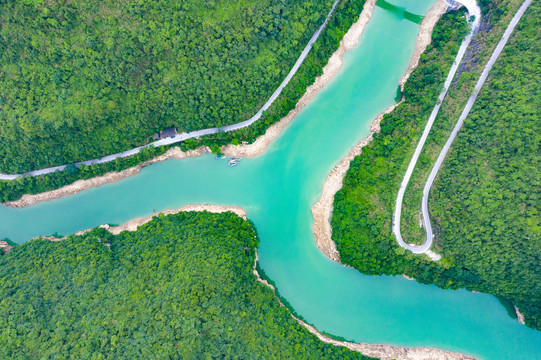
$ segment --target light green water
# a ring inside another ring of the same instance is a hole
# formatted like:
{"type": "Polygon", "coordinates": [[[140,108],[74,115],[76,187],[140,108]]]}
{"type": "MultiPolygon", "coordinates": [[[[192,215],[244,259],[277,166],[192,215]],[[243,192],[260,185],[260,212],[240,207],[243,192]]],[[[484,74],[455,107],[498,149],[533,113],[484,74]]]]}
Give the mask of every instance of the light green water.
{"type": "MultiPolygon", "coordinates": [[[[536,359],[541,352],[541,333],[522,326],[508,316],[494,296],[471,293],[464,290],[452,291],[419,284],[399,277],[366,276],[328,260],[316,247],[311,230],[313,223],[310,208],[318,198],[326,176],[352,146],[369,133],[368,126],[372,119],[394,101],[398,81],[406,69],[413,51],[418,25],[401,17],[399,13],[377,7],[359,45],[346,55],[341,73],[324,89],[271,146],[264,155],[254,159],[245,159],[235,168],[228,167],[224,160],[216,160],[210,155],[184,160],[171,160],[147,167],[136,176],[68,197],[22,209],[0,208],[0,235],[21,243],[35,236],[55,233],[66,234],[105,223],[122,223],[139,216],[147,216],[156,211],[197,203],[230,204],[244,207],[255,224],[261,240],[259,251],[261,266],[276,283],[280,292],[300,315],[320,330],[352,341],[410,346],[430,346],[471,354],[484,359],[536,359]]],[[[434,0],[392,1],[412,14],[424,14],[434,0]]]]}

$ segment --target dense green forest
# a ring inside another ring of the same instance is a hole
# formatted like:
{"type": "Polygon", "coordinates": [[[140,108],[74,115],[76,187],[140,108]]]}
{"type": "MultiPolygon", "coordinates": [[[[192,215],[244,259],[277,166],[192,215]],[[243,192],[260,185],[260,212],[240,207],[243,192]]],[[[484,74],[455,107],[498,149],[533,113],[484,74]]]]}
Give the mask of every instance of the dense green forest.
{"type": "Polygon", "coordinates": [[[455,262],[479,277],[479,288],[485,291],[497,293],[511,299],[527,317],[530,326],[541,329],[541,137],[540,129],[541,101],[541,4],[534,2],[517,27],[517,33],[508,44],[490,75],[490,81],[485,87],[476,102],[435,184],[430,201],[432,214],[439,232],[438,245],[444,254],[452,254],[455,262]]]}
{"type": "MultiPolygon", "coordinates": [[[[193,148],[203,145],[208,145],[216,151],[220,146],[233,142],[246,141],[251,142],[264,133],[269,126],[284,117],[289,111],[295,107],[296,103],[305,92],[306,87],[313,83],[314,79],[320,75],[330,56],[338,47],[341,39],[353,22],[357,20],[366,0],[342,0],[337,6],[332,17],[313,48],[296,74],[273,105],[264,113],[262,118],[250,127],[233,132],[217,134],[197,140],[192,139],[180,145],[184,149],[193,148]]],[[[71,169],[71,173],[59,172],[42,176],[21,178],[16,181],[0,181],[0,202],[15,200],[25,193],[32,194],[52,190],[71,183],[79,179],[86,179],[112,171],[119,171],[149,158],[143,154],[142,156],[135,156],[130,159],[122,159],[115,161],[114,165],[107,164],[93,165],[90,169],[81,167],[71,169]]],[[[164,149],[159,148],[155,154],[163,153],[164,149]]],[[[93,157],[89,155],[85,160],[93,157]]]]}
{"type": "Polygon", "coordinates": [[[285,1],[261,1],[241,0],[219,1],[101,1],[93,0],[63,1],[11,1],[2,2],[0,40],[0,110],[0,172],[13,173],[89,159],[113,153],[148,142],[154,133],[170,126],[187,131],[239,122],[252,116],[269,97],[288,72],[313,33],[322,23],[330,8],[331,2],[299,0],[285,1]]]}
{"type": "Polygon", "coordinates": [[[0,359],[52,358],[57,359],[136,359],[145,358],[168,359],[368,359],[360,354],[321,342],[291,317],[287,308],[281,307],[272,290],[256,280],[253,270],[257,240],[254,228],[246,221],[231,213],[218,214],[192,212],[157,217],[134,232],[124,232],[115,237],[103,229],[96,229],[82,236],[70,236],[62,242],[35,240],[16,247],[0,259],[0,359]]]}
{"type": "MultiPolygon", "coordinates": [[[[458,14],[447,14],[439,22],[433,36],[433,43],[422,57],[420,64],[406,85],[404,103],[383,119],[381,131],[352,163],[344,181],[344,187],[336,194],[332,221],[333,235],[343,262],[369,274],[407,274],[422,282],[453,289],[462,288],[495,294],[512,301],[525,314],[527,325],[541,330],[541,230],[539,224],[539,113],[541,98],[538,86],[541,80],[541,35],[540,31],[541,5],[535,1],[527,11],[495,66],[459,136],[435,184],[429,204],[436,226],[435,250],[443,255],[442,261],[434,262],[400,248],[391,232],[392,216],[397,192],[404,173],[444,78],[440,71],[445,75],[455,54],[463,32],[452,30],[457,28],[458,14]]],[[[470,62],[450,92],[448,101],[444,103],[443,114],[435,121],[448,121],[449,114],[460,113],[467,97],[463,95],[465,84],[473,85],[484,62],[479,60],[475,67],[470,62]],[[452,103],[456,109],[448,109],[452,103]]],[[[497,22],[508,22],[514,13],[506,3],[496,2],[486,5],[494,10],[485,15],[491,19],[493,28],[504,29],[497,22]]],[[[435,127],[435,138],[445,141],[446,127],[435,127]]],[[[487,46],[478,57],[486,60],[492,50],[487,46]]],[[[481,34],[488,39],[501,37],[501,32],[481,34]]],[[[492,39],[483,45],[496,43],[492,39]]]]}
{"type": "Polygon", "coordinates": [[[484,15],[481,20],[480,29],[475,35],[470,46],[456,75],[453,86],[444,100],[438,116],[422,150],[405,193],[403,202],[401,228],[402,236],[411,243],[422,243],[425,238],[424,228],[420,227],[421,221],[421,202],[423,190],[429,174],[445,142],[456,123],[456,121],[470,96],[474,85],[478,78],[483,67],[500,38],[510,19],[522,4],[522,0],[497,0],[495,1],[485,1],[480,3],[484,15]]]}

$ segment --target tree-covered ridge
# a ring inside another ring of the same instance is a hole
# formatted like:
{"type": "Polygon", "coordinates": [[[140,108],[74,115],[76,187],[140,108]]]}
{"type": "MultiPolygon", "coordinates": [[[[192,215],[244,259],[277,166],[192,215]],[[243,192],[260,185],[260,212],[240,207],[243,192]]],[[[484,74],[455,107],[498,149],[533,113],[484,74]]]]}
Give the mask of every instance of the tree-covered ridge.
{"type": "Polygon", "coordinates": [[[510,298],[527,317],[528,325],[541,329],[541,136],[540,132],[541,104],[541,7],[538,2],[534,2],[527,11],[491,72],[488,84],[483,88],[451,151],[431,194],[431,210],[439,232],[436,241],[443,254],[451,256],[455,262],[478,278],[477,285],[478,289],[510,298]]]}
{"type": "Polygon", "coordinates": [[[394,237],[391,232],[391,222],[396,195],[403,175],[426,122],[457,52],[461,41],[467,30],[463,11],[445,14],[437,24],[432,36],[432,42],[420,59],[418,67],[413,71],[404,88],[404,101],[382,119],[380,133],[374,135],[374,140],[364,147],[362,154],[353,160],[343,182],[343,188],[336,193],[332,221],[333,232],[332,237],[337,245],[341,261],[369,274],[400,274],[405,272],[405,267],[408,262],[421,262],[421,257],[413,255],[397,245],[394,237]]]}
{"type": "MultiPolygon", "coordinates": [[[[541,329],[541,275],[540,261],[541,245],[539,223],[539,111],[541,100],[538,86],[540,79],[540,5],[534,2],[526,12],[496,64],[456,142],[436,181],[429,206],[435,218],[436,250],[444,256],[438,263],[400,248],[391,232],[391,222],[398,188],[426,120],[443,82],[443,77],[433,77],[449,67],[461,37],[457,34],[449,38],[453,15],[446,14],[436,27],[440,29],[435,35],[446,39],[429,48],[406,86],[405,103],[383,119],[381,132],[352,163],[344,181],[344,188],[337,193],[332,223],[333,235],[343,262],[369,274],[407,274],[422,282],[453,289],[464,288],[495,294],[508,299],[524,313],[527,325],[541,329]]],[[[456,87],[451,89],[445,107],[454,104],[459,114],[464,105],[457,93],[463,91],[465,72],[456,87]]],[[[445,141],[447,128],[435,126],[434,139],[445,141]]],[[[514,14],[507,10],[501,21],[514,14]]],[[[486,36],[500,38],[501,33],[486,36]]],[[[435,121],[449,121],[446,117],[435,121]]],[[[442,108],[445,115],[450,109],[442,108]]]]}
{"type": "Polygon", "coordinates": [[[190,212],[158,217],[139,228],[137,232],[125,232],[115,236],[100,228],[81,236],[70,236],[62,242],[35,240],[16,247],[0,260],[0,359],[50,358],[61,359],[205,359],[220,358],[243,359],[368,359],[360,354],[321,342],[293,319],[285,307],[281,307],[272,290],[256,280],[253,270],[257,242],[256,233],[249,223],[231,213],[218,214],[190,212]]]}
{"type": "Polygon", "coordinates": [[[411,177],[404,195],[401,218],[401,232],[403,237],[407,242],[419,244],[423,243],[426,237],[425,230],[421,226],[421,201],[424,187],[431,171],[443,147],[473,90],[474,84],[478,79],[484,66],[512,17],[522,3],[522,0],[489,0],[480,2],[482,13],[479,30],[475,34],[456,75],[451,88],[443,102],[440,111],[432,129],[427,138],[411,177]]]}
{"type": "Polygon", "coordinates": [[[146,143],[155,132],[171,126],[187,131],[238,122],[251,116],[267,99],[288,72],[310,37],[321,24],[330,7],[330,3],[301,0],[285,1],[230,0],[225,2],[211,1],[108,1],[86,0],[61,2],[51,1],[9,1],[2,3],[0,37],[0,159],[0,172],[15,173],[103,156],[146,143]]]}

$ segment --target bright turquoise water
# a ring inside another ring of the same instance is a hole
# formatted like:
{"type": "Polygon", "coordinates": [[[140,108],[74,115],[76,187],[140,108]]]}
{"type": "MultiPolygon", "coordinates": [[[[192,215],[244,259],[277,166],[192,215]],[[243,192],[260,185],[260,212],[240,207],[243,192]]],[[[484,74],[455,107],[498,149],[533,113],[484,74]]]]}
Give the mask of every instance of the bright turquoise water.
{"type": "MultiPolygon", "coordinates": [[[[148,216],[154,211],[196,203],[233,204],[244,207],[255,224],[261,240],[259,251],[261,266],[276,283],[280,292],[301,316],[321,330],[356,342],[383,343],[410,346],[431,346],[472,354],[484,359],[535,359],[541,352],[541,333],[522,326],[508,316],[505,310],[493,296],[460,291],[442,290],[434,286],[426,286],[398,277],[366,276],[327,260],[316,247],[311,230],[313,223],[310,208],[317,199],[326,176],[352,146],[369,133],[368,125],[377,114],[394,102],[398,80],[405,71],[413,51],[418,25],[400,18],[400,13],[376,9],[359,45],[346,55],[342,71],[293,122],[263,156],[253,159],[244,159],[239,166],[232,168],[208,155],[193,159],[171,160],[145,168],[136,176],[72,196],[22,209],[0,208],[0,235],[22,243],[35,235],[66,234],[105,223],[122,223],[139,216],[148,216]]],[[[414,14],[424,14],[434,0],[392,1],[414,14]]]]}

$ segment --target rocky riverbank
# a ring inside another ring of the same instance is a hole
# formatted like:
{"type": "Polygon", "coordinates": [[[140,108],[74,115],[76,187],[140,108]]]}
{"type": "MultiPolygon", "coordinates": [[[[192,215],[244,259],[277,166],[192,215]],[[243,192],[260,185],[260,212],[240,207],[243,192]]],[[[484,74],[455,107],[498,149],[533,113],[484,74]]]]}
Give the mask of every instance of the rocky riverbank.
{"type": "Polygon", "coordinates": [[[297,103],[295,108],[289,112],[289,114],[278,122],[269,127],[264,135],[260,136],[254,143],[250,144],[236,146],[231,144],[223,147],[221,151],[227,156],[236,157],[255,157],[262,154],[266,149],[281,133],[287,126],[302,110],[314,97],[318,93],[325,87],[327,83],[333,79],[339,71],[342,65],[344,54],[356,46],[366,26],[372,15],[375,6],[376,0],[367,0],[361,13],[358,20],[352,25],[341,41],[339,47],[329,59],[328,63],[323,69],[323,74],[315,79],[314,83],[306,88],[306,92],[297,103]]]}
{"type": "Polygon", "coordinates": [[[164,154],[130,168],[124,170],[119,172],[110,172],[102,176],[97,177],[85,180],[80,180],[55,190],[37,194],[25,194],[18,200],[4,203],[5,206],[19,208],[33,205],[40,202],[47,201],[75,194],[82,191],[109,183],[113,183],[130,176],[136,175],[145,166],[170,159],[181,159],[191,157],[196,157],[206,152],[210,152],[209,147],[201,147],[197,149],[183,152],[178,146],[170,149],[164,154]]]}
{"type": "MultiPolygon", "coordinates": [[[[333,207],[334,197],[337,191],[342,188],[344,176],[349,169],[350,163],[355,157],[360,155],[363,147],[367,145],[373,138],[373,134],[380,131],[380,123],[384,115],[394,110],[401,102],[389,107],[382,113],[376,117],[370,125],[370,132],[369,136],[359,142],[351,150],[330,173],[323,185],[322,194],[320,198],[312,208],[312,213],[314,217],[314,225],[313,230],[316,240],[317,245],[328,258],[339,262],[339,255],[332,237],[332,229],[330,223],[333,207]]],[[[444,0],[439,0],[428,12],[421,23],[416,42],[414,53],[406,72],[399,82],[402,89],[405,83],[418,63],[421,55],[430,43],[433,29],[439,19],[445,12],[447,8],[447,2],[444,0]]],[[[348,37],[349,31],[344,38],[348,37]]]]}
{"type": "MultiPolygon", "coordinates": [[[[245,211],[242,207],[234,206],[215,205],[207,204],[198,204],[194,205],[187,205],[177,209],[160,211],[155,213],[150,216],[146,217],[135,218],[121,225],[115,226],[111,226],[106,224],[98,226],[105,229],[114,235],[118,235],[121,231],[136,231],[138,227],[152,220],[152,218],[161,214],[166,215],[176,214],[180,212],[202,211],[206,211],[214,213],[232,212],[247,221],[247,216],[245,211]]],[[[41,236],[40,238],[52,241],[60,241],[64,240],[68,237],[66,236],[59,238],[52,236],[41,236]]],[[[92,230],[93,228],[77,232],[73,235],[82,235],[92,230]]]]}
{"type": "MultiPolygon", "coordinates": [[[[459,354],[432,348],[420,348],[400,347],[388,345],[357,343],[338,341],[320,333],[317,329],[291,314],[296,321],[318,337],[322,341],[338,346],[345,346],[354,351],[357,351],[365,355],[385,359],[422,360],[471,360],[473,358],[459,354]]],[[[220,213],[230,211],[247,220],[245,209],[235,206],[226,206],[202,204],[200,205],[189,205],[173,210],[165,210],[144,218],[136,218],[118,226],[101,225],[101,227],[116,235],[123,231],[136,231],[138,227],[152,220],[153,217],[161,214],[165,215],[174,214],[184,211],[207,211],[215,213],[220,213]]],[[[257,280],[265,285],[274,291],[274,287],[260,276],[257,270],[257,264],[258,258],[256,250],[256,256],[253,267],[253,272],[257,280]]],[[[61,241],[67,238],[41,237],[53,241],[61,241]]],[[[87,229],[76,233],[75,235],[81,235],[93,229],[87,229]]],[[[277,298],[281,305],[284,306],[282,302],[277,298]]]]}
{"type": "Polygon", "coordinates": [[[0,241],[0,255],[7,253],[10,251],[11,251],[12,247],[7,241],[0,241]]]}

